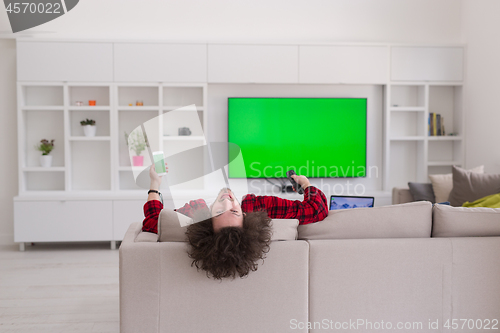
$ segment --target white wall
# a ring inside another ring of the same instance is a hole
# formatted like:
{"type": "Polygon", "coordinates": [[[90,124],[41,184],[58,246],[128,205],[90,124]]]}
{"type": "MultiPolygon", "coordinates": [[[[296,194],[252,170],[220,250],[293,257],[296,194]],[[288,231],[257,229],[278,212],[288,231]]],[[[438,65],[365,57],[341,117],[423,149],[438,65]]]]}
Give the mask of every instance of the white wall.
{"type": "Polygon", "coordinates": [[[500,120],[500,102],[498,97],[500,93],[500,44],[498,36],[500,29],[500,22],[498,18],[500,14],[500,2],[496,0],[463,0],[463,26],[464,38],[467,44],[466,77],[465,96],[466,124],[466,164],[468,168],[484,164],[486,173],[500,173],[500,149],[498,149],[500,120]]]}
{"type": "MultiPolygon", "coordinates": [[[[156,38],[173,40],[220,41],[271,41],[288,42],[292,41],[315,42],[349,41],[354,42],[460,42],[461,0],[258,0],[246,1],[224,0],[191,0],[187,1],[133,0],[81,0],[73,10],[54,20],[29,30],[32,31],[50,31],[47,37],[67,37],[128,38],[147,39],[156,38]]],[[[5,11],[0,11],[0,30],[10,30],[5,11]]]]}
{"type": "Polygon", "coordinates": [[[17,126],[16,93],[16,59],[15,44],[14,40],[4,40],[0,39],[0,140],[1,144],[0,175],[0,243],[13,243],[13,196],[17,195],[18,191],[17,150],[17,126]]]}
{"type": "MultiPolygon", "coordinates": [[[[153,0],[83,0],[68,14],[28,31],[40,32],[37,37],[154,39],[191,41],[230,42],[277,42],[314,43],[344,41],[353,42],[449,43],[462,42],[461,26],[462,0],[258,0],[250,1],[216,0],[165,1],[153,0]]],[[[15,145],[16,134],[15,43],[11,40],[0,40],[0,140],[3,144],[0,184],[0,242],[13,242],[13,210],[12,197],[17,194],[17,151],[15,145]]],[[[5,11],[0,10],[0,31],[11,31],[5,11]]],[[[479,36],[482,29],[479,25],[471,36],[479,36]]],[[[469,164],[477,163],[473,159],[469,164]]],[[[491,21],[497,18],[492,16],[491,21]]]]}

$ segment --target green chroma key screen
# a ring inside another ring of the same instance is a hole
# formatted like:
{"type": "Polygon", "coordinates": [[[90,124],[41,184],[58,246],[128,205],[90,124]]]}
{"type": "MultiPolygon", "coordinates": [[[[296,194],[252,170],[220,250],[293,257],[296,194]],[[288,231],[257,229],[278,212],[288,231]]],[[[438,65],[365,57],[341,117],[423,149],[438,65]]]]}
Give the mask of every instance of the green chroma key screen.
{"type": "MultiPolygon", "coordinates": [[[[228,141],[237,145],[241,148],[244,164],[229,163],[229,178],[286,178],[286,171],[293,169],[299,174],[309,177],[366,177],[367,98],[228,98],[228,141]]],[[[232,161],[234,157],[230,151],[228,160],[232,161]]]]}

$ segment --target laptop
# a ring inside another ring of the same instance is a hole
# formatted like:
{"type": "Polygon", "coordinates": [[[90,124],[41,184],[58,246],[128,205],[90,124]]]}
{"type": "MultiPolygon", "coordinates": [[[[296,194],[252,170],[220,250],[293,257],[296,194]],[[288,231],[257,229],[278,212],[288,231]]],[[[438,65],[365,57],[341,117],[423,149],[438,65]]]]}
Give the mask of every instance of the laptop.
{"type": "Polygon", "coordinates": [[[374,197],[358,196],[344,196],[332,195],[330,198],[330,210],[348,209],[364,207],[374,207],[374,197]]]}

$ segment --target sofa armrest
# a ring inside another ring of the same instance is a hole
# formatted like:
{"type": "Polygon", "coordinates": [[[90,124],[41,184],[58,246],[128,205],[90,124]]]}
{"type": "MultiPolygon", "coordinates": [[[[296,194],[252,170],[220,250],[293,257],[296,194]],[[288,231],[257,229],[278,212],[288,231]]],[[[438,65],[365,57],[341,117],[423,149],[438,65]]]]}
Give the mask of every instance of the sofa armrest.
{"type": "Polygon", "coordinates": [[[158,242],[158,234],[153,233],[149,232],[143,232],[142,229],[142,223],[140,222],[135,222],[130,225],[126,233],[122,242],[123,243],[128,244],[126,243],[143,242],[158,242]]]}
{"type": "Polygon", "coordinates": [[[130,225],[124,237],[119,249],[119,276],[120,298],[120,332],[125,333],[148,332],[159,332],[158,326],[160,309],[159,305],[160,285],[160,269],[161,265],[160,256],[160,243],[156,242],[135,241],[142,232],[142,222],[137,222],[130,225]]]}
{"type": "Polygon", "coordinates": [[[394,187],[392,191],[392,204],[400,204],[404,203],[413,202],[414,200],[409,188],[402,188],[394,187]]]}

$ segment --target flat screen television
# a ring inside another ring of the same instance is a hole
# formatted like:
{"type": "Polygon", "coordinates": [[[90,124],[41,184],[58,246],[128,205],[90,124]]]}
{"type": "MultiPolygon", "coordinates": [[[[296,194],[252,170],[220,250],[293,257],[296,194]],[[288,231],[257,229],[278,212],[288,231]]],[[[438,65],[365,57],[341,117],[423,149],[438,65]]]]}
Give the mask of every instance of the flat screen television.
{"type": "MultiPolygon", "coordinates": [[[[229,165],[229,178],[286,178],[286,171],[293,168],[298,174],[313,178],[324,177],[366,177],[367,98],[228,98],[228,142],[237,144],[241,150],[244,164],[229,165]]],[[[230,149],[228,158],[231,162],[234,153],[230,149]]]]}

